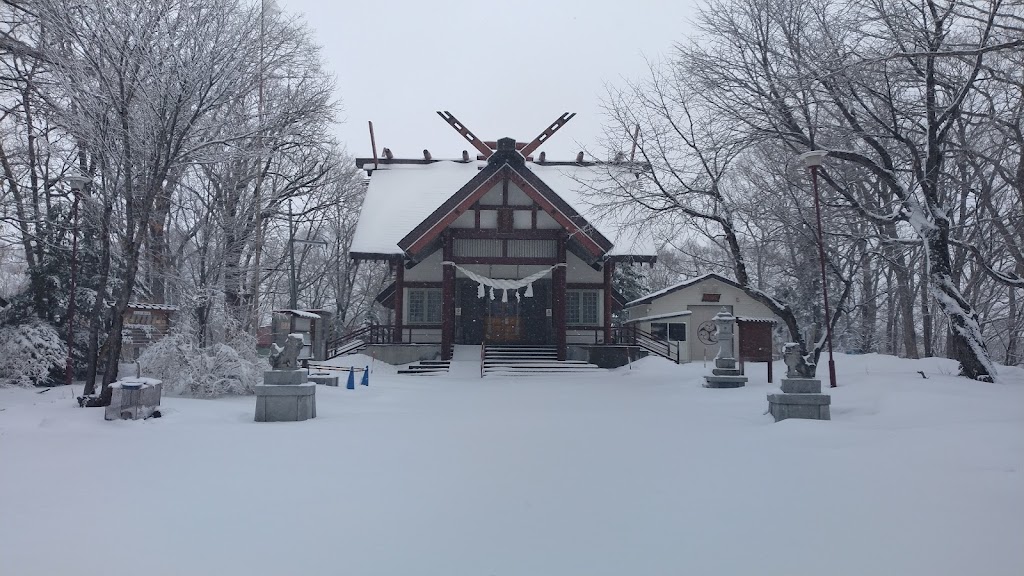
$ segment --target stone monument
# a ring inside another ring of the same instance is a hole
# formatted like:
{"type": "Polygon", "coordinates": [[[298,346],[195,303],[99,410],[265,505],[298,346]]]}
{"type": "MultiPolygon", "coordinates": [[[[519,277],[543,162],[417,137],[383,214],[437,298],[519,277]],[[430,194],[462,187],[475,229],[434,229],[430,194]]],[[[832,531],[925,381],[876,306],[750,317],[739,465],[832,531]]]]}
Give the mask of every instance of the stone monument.
{"type": "Polygon", "coordinates": [[[821,381],[813,377],[816,366],[801,356],[799,345],[795,343],[787,343],[784,347],[784,360],[787,366],[787,376],[781,380],[781,393],[768,394],[769,411],[776,421],[791,418],[830,420],[830,395],[821,393],[821,381]]]}
{"type": "Polygon", "coordinates": [[[272,370],[264,371],[264,383],[255,387],[257,401],[256,406],[255,421],[260,422],[291,421],[301,421],[316,417],[315,384],[307,382],[307,374],[305,370],[298,367],[298,355],[303,346],[303,338],[301,334],[294,333],[289,335],[283,348],[272,344],[270,359],[272,370]]]}
{"type": "Polygon", "coordinates": [[[719,344],[719,350],[714,360],[715,364],[712,374],[705,376],[704,388],[735,388],[744,386],[748,378],[740,374],[734,352],[733,329],[735,318],[724,306],[721,311],[713,318],[717,328],[717,340],[719,344]]]}

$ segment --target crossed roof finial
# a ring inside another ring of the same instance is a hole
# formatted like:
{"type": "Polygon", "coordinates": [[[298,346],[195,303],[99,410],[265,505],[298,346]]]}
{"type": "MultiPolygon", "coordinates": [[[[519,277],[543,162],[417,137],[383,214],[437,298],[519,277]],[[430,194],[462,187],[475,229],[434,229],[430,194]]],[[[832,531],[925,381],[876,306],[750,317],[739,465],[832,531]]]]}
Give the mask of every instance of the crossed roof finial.
{"type": "MultiPolygon", "coordinates": [[[[495,151],[497,147],[481,140],[470,131],[464,124],[459,121],[448,111],[436,113],[449,124],[475,148],[480,152],[484,159],[489,158],[495,151]]],[[[565,112],[528,144],[527,144],[518,151],[525,157],[530,155],[571,119],[577,114],[565,112]]]]}

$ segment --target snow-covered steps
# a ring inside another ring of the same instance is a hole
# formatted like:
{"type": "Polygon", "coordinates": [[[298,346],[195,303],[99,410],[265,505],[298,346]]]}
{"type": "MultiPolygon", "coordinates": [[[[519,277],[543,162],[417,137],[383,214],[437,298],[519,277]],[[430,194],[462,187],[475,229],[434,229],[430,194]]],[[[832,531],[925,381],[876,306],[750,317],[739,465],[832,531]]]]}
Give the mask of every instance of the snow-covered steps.
{"type": "Polygon", "coordinates": [[[423,375],[444,374],[448,373],[450,366],[450,362],[441,360],[424,360],[407,366],[403,369],[397,371],[397,374],[412,375],[423,375]]]}
{"type": "Polygon", "coordinates": [[[483,376],[494,375],[516,376],[585,373],[590,373],[603,371],[598,366],[582,361],[567,360],[563,361],[557,360],[557,348],[549,346],[487,345],[485,348],[482,369],[483,376]]]}
{"type": "Polygon", "coordinates": [[[330,359],[341,356],[360,352],[366,349],[366,342],[360,339],[355,339],[344,343],[337,347],[328,351],[328,359],[330,359]]]}

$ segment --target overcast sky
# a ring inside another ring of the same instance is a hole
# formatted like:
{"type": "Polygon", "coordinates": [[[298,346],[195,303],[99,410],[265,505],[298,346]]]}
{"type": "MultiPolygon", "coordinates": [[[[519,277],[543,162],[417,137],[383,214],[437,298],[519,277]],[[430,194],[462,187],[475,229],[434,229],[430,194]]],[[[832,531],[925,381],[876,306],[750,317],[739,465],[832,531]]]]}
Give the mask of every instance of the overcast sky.
{"type": "Polygon", "coordinates": [[[387,145],[398,157],[419,157],[425,147],[436,157],[457,157],[470,146],[434,112],[447,109],[484,141],[507,136],[529,142],[564,112],[578,113],[544,148],[551,159],[570,159],[583,148],[597,149],[603,121],[599,104],[607,83],[620,83],[623,77],[637,78],[645,73],[645,58],[657,59],[685,36],[694,18],[696,0],[634,0],[622,2],[571,0],[462,1],[446,0],[417,1],[397,0],[338,2],[324,0],[276,0],[285,11],[303,13],[316,34],[329,68],[338,78],[338,96],[344,107],[338,134],[352,156],[371,156],[367,120],[374,122],[378,150],[387,145]]]}

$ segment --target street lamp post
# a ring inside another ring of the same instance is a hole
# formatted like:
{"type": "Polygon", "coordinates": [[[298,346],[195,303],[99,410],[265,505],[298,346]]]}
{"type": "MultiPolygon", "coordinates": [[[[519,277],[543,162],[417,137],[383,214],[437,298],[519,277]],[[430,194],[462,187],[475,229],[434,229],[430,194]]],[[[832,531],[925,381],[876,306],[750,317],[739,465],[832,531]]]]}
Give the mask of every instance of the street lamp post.
{"type": "Polygon", "coordinates": [[[812,150],[799,156],[805,167],[810,170],[811,174],[817,225],[817,238],[824,305],[826,336],[829,354],[829,359],[828,363],[829,369],[830,387],[834,388],[837,386],[831,329],[831,317],[828,297],[823,234],[817,176],[817,172],[828,152],[823,150],[812,150]]]}
{"type": "Polygon", "coordinates": [[[290,263],[289,270],[289,300],[290,308],[294,310],[297,309],[298,299],[298,274],[295,257],[295,244],[320,245],[326,249],[328,243],[325,241],[308,239],[300,239],[295,237],[294,216],[292,208],[291,201],[289,201],[289,259],[290,263]]]}
{"type": "Polygon", "coordinates": [[[89,178],[79,174],[71,174],[66,177],[73,196],[73,211],[72,251],[70,277],[70,286],[68,310],[68,334],[65,379],[67,385],[71,387],[73,380],[73,356],[74,334],[74,318],[76,310],[75,296],[76,290],[76,281],[78,246],[78,230],[79,226],[78,211],[81,191],[85,184],[89,182],[89,178]]]}

